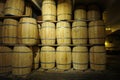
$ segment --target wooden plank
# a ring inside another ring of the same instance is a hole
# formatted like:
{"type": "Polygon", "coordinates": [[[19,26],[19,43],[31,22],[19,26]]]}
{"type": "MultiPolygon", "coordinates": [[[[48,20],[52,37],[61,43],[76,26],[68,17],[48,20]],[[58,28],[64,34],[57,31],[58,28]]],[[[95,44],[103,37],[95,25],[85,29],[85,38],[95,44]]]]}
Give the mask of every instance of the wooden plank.
{"type": "Polygon", "coordinates": [[[16,18],[27,17],[31,17],[29,16],[24,15],[20,16],[0,16],[0,19],[11,18],[16,18]]]}
{"type": "Polygon", "coordinates": [[[57,44],[49,45],[45,44],[47,45],[43,44],[38,44],[38,46],[92,46],[99,45],[97,46],[101,45],[100,46],[105,44],[57,44]]]}
{"type": "MultiPolygon", "coordinates": [[[[78,21],[86,21],[84,22],[96,21],[94,20],[60,20],[63,21],[71,22],[78,21]]],[[[47,20],[49,21],[45,20],[47,21],[37,21],[37,23],[50,22],[56,23],[61,21],[51,21],[47,20]]]]}

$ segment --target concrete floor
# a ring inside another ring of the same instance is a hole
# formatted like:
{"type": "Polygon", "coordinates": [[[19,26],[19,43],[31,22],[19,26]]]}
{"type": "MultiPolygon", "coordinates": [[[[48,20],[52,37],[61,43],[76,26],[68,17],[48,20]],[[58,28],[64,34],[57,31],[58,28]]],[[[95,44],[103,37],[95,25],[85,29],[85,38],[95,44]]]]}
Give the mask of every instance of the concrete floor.
{"type": "Polygon", "coordinates": [[[70,71],[62,73],[60,72],[42,72],[38,70],[38,71],[33,72],[29,77],[27,80],[118,80],[119,76],[120,78],[120,73],[119,72],[109,71],[100,72],[98,71],[90,71],[90,70],[83,72],[76,72],[72,71],[74,72],[68,72],[70,71]]]}

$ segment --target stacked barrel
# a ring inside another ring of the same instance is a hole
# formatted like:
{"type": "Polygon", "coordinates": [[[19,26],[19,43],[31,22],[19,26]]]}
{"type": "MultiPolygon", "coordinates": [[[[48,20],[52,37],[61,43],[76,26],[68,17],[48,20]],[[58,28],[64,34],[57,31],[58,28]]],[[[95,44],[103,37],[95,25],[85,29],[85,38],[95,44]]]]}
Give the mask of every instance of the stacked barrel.
{"type": "Polygon", "coordinates": [[[59,45],[56,50],[56,65],[57,69],[63,70],[67,70],[71,69],[71,63],[72,57],[71,48],[67,45],[71,44],[71,25],[68,21],[72,19],[72,1],[70,0],[58,0],[57,5],[57,19],[58,21],[56,25],[56,32],[57,44],[59,45]]]}
{"type": "MultiPolygon", "coordinates": [[[[74,11],[73,15],[72,13],[72,1],[70,0],[57,0],[59,1],[51,0],[43,0],[42,3],[42,19],[40,16],[39,19],[42,20],[42,23],[38,25],[36,19],[32,18],[32,9],[29,3],[25,3],[25,1],[23,0],[6,0],[4,8],[1,12],[5,16],[20,16],[25,15],[28,17],[23,17],[18,19],[12,18],[6,18],[2,21],[0,21],[0,29],[2,30],[0,33],[0,43],[2,44],[0,47],[0,73],[5,74],[12,72],[13,75],[17,76],[21,76],[23,77],[31,73],[32,69],[37,69],[41,67],[43,69],[52,69],[56,67],[58,71],[59,70],[69,70],[72,68],[76,70],[85,70],[89,69],[89,65],[92,70],[105,70],[106,59],[105,54],[106,56],[104,43],[105,41],[105,30],[104,23],[101,19],[100,11],[98,7],[96,5],[92,5],[88,6],[88,12],[86,6],[82,5],[75,7],[74,11]],[[38,44],[40,44],[40,47],[38,47],[38,44]],[[73,19],[72,15],[75,17],[73,19]]],[[[0,0],[0,4],[1,6],[1,2],[4,3],[0,0]]]]}
{"type": "Polygon", "coordinates": [[[90,68],[93,70],[105,70],[106,68],[105,63],[106,65],[106,58],[105,54],[106,52],[104,42],[105,44],[105,26],[103,20],[101,18],[100,10],[98,6],[96,5],[89,5],[88,7],[87,18],[90,22],[88,24],[89,42],[89,44],[93,46],[90,47],[90,68]]]}
{"type": "MultiPolygon", "coordinates": [[[[39,63],[39,57],[33,56],[33,53],[38,55],[39,51],[38,52],[32,48],[33,46],[38,44],[38,34],[37,23],[36,19],[32,18],[32,8],[29,3],[25,3],[25,1],[23,0],[6,0],[6,3],[5,0],[0,0],[0,5],[1,7],[0,12],[0,16],[7,17],[2,21],[4,22],[0,21],[0,27],[2,31],[0,33],[0,44],[1,42],[0,51],[1,55],[0,56],[1,57],[0,64],[0,73],[2,74],[6,74],[12,72],[13,75],[15,76],[19,76],[23,77],[26,76],[31,73],[33,66],[33,63],[39,63]],[[25,17],[22,15],[24,15],[29,17],[25,17]],[[18,18],[16,17],[22,17],[18,18]],[[6,18],[9,17],[11,18],[6,18]],[[34,57],[35,59],[32,58],[34,57]]],[[[37,65],[36,65],[33,67],[38,68],[37,65]]]]}
{"type": "Polygon", "coordinates": [[[42,20],[45,21],[41,24],[41,28],[39,24],[39,33],[41,41],[41,44],[45,46],[42,46],[41,49],[40,54],[41,68],[46,69],[51,69],[55,67],[55,48],[51,46],[48,45],[54,45],[55,43],[56,36],[55,33],[56,35],[55,25],[54,21],[56,21],[56,2],[53,0],[43,0],[42,3],[42,20]]]}
{"type": "Polygon", "coordinates": [[[40,26],[39,24],[39,33],[42,47],[41,48],[40,60],[41,62],[41,68],[46,69],[51,69],[56,67],[57,69],[64,70],[68,70],[72,68],[78,70],[85,70],[89,68],[89,61],[90,63],[90,68],[94,70],[103,70],[105,69],[105,51],[104,46],[105,30],[103,21],[101,19],[100,11],[98,7],[95,5],[90,5],[88,8],[88,12],[86,6],[82,5],[75,7],[74,14],[74,19],[71,25],[72,17],[72,4],[71,0],[59,0],[56,2],[53,0],[43,0],[42,5],[42,22],[40,26]],[[104,58],[104,59],[98,61],[93,58],[104,58]],[[104,69],[102,68],[98,69],[101,65],[104,66],[104,69]],[[97,64],[97,69],[95,69],[97,64]],[[92,46],[90,45],[94,45],[95,46],[92,46]],[[89,51],[90,52],[90,55],[89,55],[89,51]],[[89,47],[88,46],[89,45],[91,46],[89,47]],[[48,9],[49,6],[49,11],[48,9]],[[72,45],[73,47],[70,46],[72,45]],[[89,50],[89,48],[90,48],[90,51],[89,50]],[[95,66],[94,68],[92,67],[95,66]],[[56,5],[57,2],[57,6],[56,5]]]}
{"type": "Polygon", "coordinates": [[[77,70],[84,70],[88,69],[88,47],[87,49],[88,40],[87,25],[86,18],[87,18],[86,14],[87,16],[86,12],[87,14],[86,9],[86,7],[82,5],[78,6],[76,6],[74,12],[74,22],[72,24],[72,43],[75,45],[77,45],[73,47],[72,58],[73,58],[72,63],[73,61],[73,68],[77,70]]]}

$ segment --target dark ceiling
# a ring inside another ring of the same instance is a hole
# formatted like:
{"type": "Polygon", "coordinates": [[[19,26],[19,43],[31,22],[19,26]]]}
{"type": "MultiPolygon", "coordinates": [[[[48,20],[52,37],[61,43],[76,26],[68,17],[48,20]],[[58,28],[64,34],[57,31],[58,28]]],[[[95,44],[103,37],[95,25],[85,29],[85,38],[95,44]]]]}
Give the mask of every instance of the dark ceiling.
{"type": "MultiPolygon", "coordinates": [[[[108,25],[116,25],[116,24],[120,24],[120,9],[119,8],[120,8],[120,0],[73,0],[74,3],[75,3],[75,5],[84,4],[84,5],[88,5],[93,3],[97,4],[101,8],[101,10],[107,10],[109,14],[108,14],[108,21],[107,22],[108,25]]],[[[42,0],[40,0],[40,3],[39,3],[41,5],[42,4],[42,0]]],[[[55,0],[58,1],[58,0],[55,0]]],[[[28,0],[29,1],[29,0],[28,0]]],[[[31,0],[30,1],[31,1],[31,0]]]]}
{"type": "Polygon", "coordinates": [[[115,25],[120,24],[120,8],[119,10],[120,6],[120,0],[73,0],[75,3],[75,5],[79,4],[83,4],[87,5],[93,3],[94,3],[100,6],[102,10],[107,10],[109,14],[108,15],[108,19],[107,24],[110,25],[115,25]]]}

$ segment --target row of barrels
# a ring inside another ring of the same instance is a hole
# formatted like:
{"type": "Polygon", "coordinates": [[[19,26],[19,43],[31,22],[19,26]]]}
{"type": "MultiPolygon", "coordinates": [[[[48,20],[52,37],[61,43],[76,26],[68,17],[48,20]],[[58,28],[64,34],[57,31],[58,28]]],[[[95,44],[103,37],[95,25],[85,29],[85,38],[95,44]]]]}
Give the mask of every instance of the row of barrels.
{"type": "Polygon", "coordinates": [[[11,48],[4,46],[0,46],[0,74],[4,74],[10,72],[11,70],[13,75],[22,76],[29,75],[27,74],[31,73],[33,65],[34,65],[34,69],[36,69],[40,67],[42,68],[45,69],[52,69],[56,67],[57,69],[62,70],[68,70],[72,68],[78,70],[85,70],[89,69],[88,67],[90,61],[90,69],[95,70],[105,70],[106,68],[106,63],[105,50],[104,46],[94,46],[90,48],[90,51],[88,51],[88,48],[84,46],[78,46],[71,48],[67,46],[59,46],[55,49],[54,47],[46,46],[40,47],[42,48],[34,47],[34,48],[21,45],[16,45],[18,46],[14,46],[12,50],[11,48]],[[39,65],[40,63],[40,66],[39,65]]]}
{"type": "Polygon", "coordinates": [[[8,15],[19,16],[24,15],[28,16],[32,16],[32,8],[29,2],[25,2],[25,0],[16,0],[18,1],[14,0],[0,0],[0,16],[4,16],[8,15]]]}
{"type": "MultiPolygon", "coordinates": [[[[57,19],[57,21],[66,20],[71,20],[72,18],[73,12],[72,14],[73,7],[72,0],[56,0],[58,1],[52,0],[43,0],[42,5],[42,17],[43,21],[49,20],[50,21],[56,21],[56,17],[57,19]]],[[[88,10],[87,10],[85,5],[83,5],[73,6],[75,7],[74,12],[74,20],[100,20],[101,18],[101,13],[100,9],[97,5],[93,4],[88,6],[88,10]]]]}
{"type": "Polygon", "coordinates": [[[2,27],[0,27],[1,29],[1,33],[0,31],[1,35],[0,35],[1,37],[1,43],[8,44],[18,44],[16,43],[23,44],[33,45],[36,44],[38,41],[38,34],[37,23],[35,19],[33,18],[25,17],[27,18],[21,18],[19,21],[15,19],[9,18],[3,20],[3,24],[0,25],[2,27]]]}
{"type": "Polygon", "coordinates": [[[2,21],[0,27],[2,31],[0,32],[1,34],[1,42],[5,44],[18,44],[16,43],[30,45],[35,45],[39,43],[40,43],[40,39],[41,41],[41,43],[45,45],[54,45],[55,43],[60,44],[72,44],[70,43],[77,44],[88,44],[88,39],[90,44],[104,44],[105,38],[105,29],[104,24],[102,20],[92,21],[89,23],[89,27],[87,27],[87,23],[83,21],[74,21],[72,24],[72,29],[70,23],[66,21],[62,21],[55,23],[57,24],[50,22],[45,22],[38,26],[36,20],[33,18],[23,17],[25,18],[22,18],[18,21],[14,19],[4,19],[3,23],[2,25],[2,21]]]}
{"type": "MultiPolygon", "coordinates": [[[[57,16],[58,21],[61,20],[71,20],[72,16],[72,1],[70,0],[58,0],[57,3],[57,10],[56,7],[56,2],[53,0],[43,0],[42,5],[42,16],[43,20],[50,20],[55,21],[56,19],[56,14],[57,16]]],[[[0,4],[1,8],[0,11],[1,15],[10,15],[19,16],[24,14],[30,16],[32,15],[32,10],[30,4],[29,4],[23,0],[6,0],[6,3],[5,0],[0,0],[0,4]]],[[[88,6],[88,10],[87,12],[85,6],[81,5],[82,6],[77,6],[77,7],[74,12],[74,19],[77,20],[87,20],[85,19],[92,20],[99,20],[101,18],[100,11],[99,7],[95,5],[92,5],[88,6]]]]}
{"type": "Polygon", "coordinates": [[[56,49],[52,47],[48,46],[43,46],[41,49],[40,53],[41,55],[41,68],[46,69],[51,69],[55,67],[55,63],[56,61],[56,65],[57,69],[66,70],[72,69],[70,68],[73,67],[73,69],[82,70],[87,70],[88,68],[89,62],[90,60],[90,68],[94,70],[105,70],[106,68],[105,64],[106,64],[105,56],[106,52],[105,54],[105,50],[104,46],[95,46],[91,47],[90,52],[90,53],[89,55],[88,48],[84,46],[78,46],[74,47],[71,49],[70,47],[66,46],[58,46],[56,49]]]}
{"type": "Polygon", "coordinates": [[[55,43],[55,39],[57,39],[56,42],[57,40],[57,44],[72,44],[70,43],[75,44],[89,44],[87,43],[92,44],[104,44],[105,40],[105,31],[104,22],[102,20],[98,20],[94,21],[91,21],[88,26],[87,23],[83,21],[74,21],[72,24],[72,28],[71,25],[69,22],[65,21],[60,21],[56,23],[56,27],[55,28],[55,24],[51,22],[45,22],[41,24],[40,35],[41,39],[41,43],[44,44],[53,44],[55,43]],[[72,43],[71,41],[72,39],[72,43]]]}

